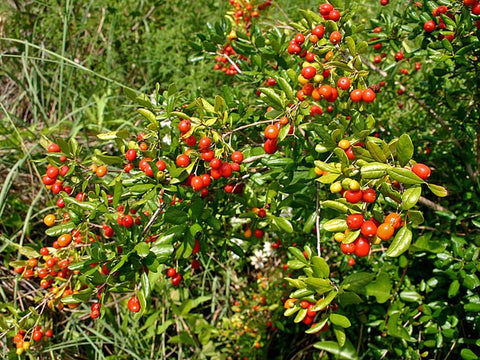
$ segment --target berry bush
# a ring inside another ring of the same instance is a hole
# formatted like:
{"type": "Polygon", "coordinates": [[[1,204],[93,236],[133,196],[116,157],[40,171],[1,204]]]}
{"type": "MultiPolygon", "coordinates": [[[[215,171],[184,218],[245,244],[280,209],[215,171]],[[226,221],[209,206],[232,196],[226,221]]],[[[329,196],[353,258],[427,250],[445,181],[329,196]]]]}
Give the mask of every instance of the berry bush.
{"type": "Polygon", "coordinates": [[[89,331],[97,338],[133,327],[145,336],[129,347],[75,348],[86,356],[109,353],[120,358],[176,357],[225,359],[242,358],[423,359],[476,359],[479,351],[479,230],[480,117],[478,61],[480,42],[478,1],[411,2],[396,4],[385,1],[363,4],[339,0],[316,4],[315,8],[284,11],[276,2],[232,0],[224,21],[209,26],[191,42],[193,58],[208,62],[226,76],[215,97],[191,97],[174,85],[145,94],[125,88],[126,102],[136,107],[125,111],[139,127],[100,132],[83,139],[56,137],[42,139],[41,180],[53,199],[44,220],[45,237],[18,247],[17,259],[8,259],[9,277],[28,284],[20,304],[4,301],[0,321],[7,356],[43,356],[54,351],[69,354],[55,342],[89,331]]]}

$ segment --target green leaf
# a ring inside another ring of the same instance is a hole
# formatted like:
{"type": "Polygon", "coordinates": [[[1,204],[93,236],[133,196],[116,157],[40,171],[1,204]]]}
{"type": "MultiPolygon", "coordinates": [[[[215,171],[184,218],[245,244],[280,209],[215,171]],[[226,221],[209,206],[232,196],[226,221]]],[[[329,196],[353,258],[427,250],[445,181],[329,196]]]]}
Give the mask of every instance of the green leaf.
{"type": "Polygon", "coordinates": [[[390,298],[390,294],[392,287],[391,280],[390,282],[390,277],[386,274],[382,272],[377,277],[377,279],[366,286],[366,295],[371,296],[375,296],[377,303],[381,304],[386,302],[390,298]]]}
{"type": "Polygon", "coordinates": [[[313,256],[311,259],[312,265],[312,269],[314,273],[314,275],[318,277],[326,278],[330,275],[330,270],[326,260],[318,256],[313,256]]]}
{"type": "Polygon", "coordinates": [[[261,87],[259,90],[262,94],[262,99],[274,108],[278,110],[283,110],[284,108],[284,104],[281,97],[280,96],[274,89],[270,88],[261,87]]]}
{"type": "Polygon", "coordinates": [[[307,264],[307,261],[302,251],[295,247],[289,247],[288,249],[290,253],[296,257],[300,262],[307,264]]]}
{"type": "Polygon", "coordinates": [[[361,229],[359,229],[355,231],[350,231],[347,235],[342,242],[343,243],[348,244],[354,242],[360,235],[361,229]]]}
{"type": "Polygon", "coordinates": [[[288,268],[295,269],[300,269],[306,266],[307,264],[298,260],[289,260],[287,264],[288,266],[288,268]]]}
{"type": "Polygon", "coordinates": [[[320,311],[326,309],[329,304],[334,300],[338,293],[337,291],[333,290],[332,290],[321,300],[316,303],[312,308],[313,311],[320,311]]]}
{"type": "Polygon", "coordinates": [[[450,285],[448,291],[448,297],[450,298],[455,297],[458,293],[460,288],[460,284],[458,280],[454,280],[450,285]]]}
{"type": "Polygon", "coordinates": [[[318,322],[317,324],[310,328],[305,331],[305,333],[310,334],[314,334],[318,332],[323,329],[325,325],[328,321],[328,317],[325,317],[325,318],[318,322]]]}
{"type": "Polygon", "coordinates": [[[366,146],[367,149],[373,158],[375,160],[381,163],[386,163],[387,159],[386,155],[385,154],[379,145],[372,141],[367,141],[366,146]]]}
{"type": "Polygon", "coordinates": [[[477,355],[471,350],[467,348],[463,348],[461,351],[460,356],[461,356],[463,360],[476,360],[480,358],[478,355],[477,355]]]}
{"type": "Polygon", "coordinates": [[[416,292],[414,291],[401,291],[399,295],[401,300],[405,301],[406,302],[421,302],[422,300],[422,296],[416,292]]]}
{"type": "Polygon", "coordinates": [[[282,77],[278,77],[278,83],[281,88],[285,93],[286,94],[288,99],[291,100],[295,97],[294,96],[292,88],[288,81],[284,78],[282,77]]]}
{"type": "Polygon", "coordinates": [[[343,328],[347,328],[351,326],[351,322],[349,320],[346,316],[334,313],[333,312],[330,316],[330,321],[334,324],[342,327],[343,328]]]}
{"type": "Polygon", "coordinates": [[[417,341],[409,335],[407,331],[403,326],[401,318],[400,319],[401,312],[397,310],[391,312],[390,317],[388,323],[388,334],[405,340],[411,342],[417,341]]]}
{"type": "Polygon", "coordinates": [[[315,224],[316,216],[316,211],[315,211],[310,214],[310,215],[306,220],[303,228],[303,232],[307,234],[310,234],[312,231],[315,224]]]}
{"type": "Polygon", "coordinates": [[[353,58],[356,54],[356,48],[355,43],[352,37],[351,36],[347,36],[346,38],[345,36],[345,41],[347,45],[349,51],[353,58]]]}
{"type": "Polygon", "coordinates": [[[434,253],[440,253],[444,251],[446,247],[446,246],[443,242],[436,240],[431,240],[431,237],[432,233],[428,233],[419,237],[416,241],[416,242],[411,245],[410,249],[415,252],[422,251],[428,251],[434,253]]]}
{"type": "Polygon", "coordinates": [[[140,257],[146,257],[148,254],[150,250],[150,245],[145,242],[141,242],[137,244],[134,249],[140,257]]]}
{"type": "Polygon", "coordinates": [[[147,109],[141,108],[137,109],[138,114],[139,113],[153,124],[156,126],[158,126],[158,122],[157,121],[154,113],[147,109]]]}
{"type": "Polygon", "coordinates": [[[69,304],[74,304],[82,302],[87,302],[90,298],[92,294],[93,290],[92,288],[87,288],[71,295],[65,297],[61,299],[62,303],[69,304]]]}
{"type": "Polygon", "coordinates": [[[417,187],[413,187],[406,189],[402,195],[402,202],[401,207],[403,210],[407,210],[415,206],[419,199],[421,195],[422,190],[421,186],[415,186],[417,187]]]}
{"type": "Polygon", "coordinates": [[[172,207],[171,207],[166,210],[165,215],[165,220],[166,222],[174,224],[179,225],[186,223],[188,220],[188,214],[185,212],[179,209],[172,207]]]}
{"type": "Polygon", "coordinates": [[[30,259],[31,258],[36,258],[40,257],[40,254],[34,249],[28,246],[23,246],[18,248],[20,249],[18,250],[20,254],[30,259]]]}
{"type": "Polygon", "coordinates": [[[432,184],[428,184],[429,189],[437,196],[440,197],[446,197],[448,194],[447,190],[443,187],[438,185],[432,184]]]}
{"type": "Polygon", "coordinates": [[[387,170],[388,175],[394,180],[396,180],[403,184],[409,185],[422,184],[424,181],[414,173],[410,170],[401,168],[392,168],[387,170]]]}
{"type": "Polygon", "coordinates": [[[361,170],[360,168],[362,178],[367,179],[373,179],[380,178],[386,175],[386,172],[388,168],[389,170],[389,165],[381,163],[376,162],[372,162],[361,167],[361,170]]]}
{"type": "Polygon", "coordinates": [[[320,169],[329,173],[335,173],[339,174],[341,173],[339,169],[338,169],[333,165],[319,160],[315,160],[314,163],[316,167],[320,168],[320,169]]]}
{"type": "Polygon", "coordinates": [[[396,146],[396,150],[397,160],[399,161],[400,165],[400,166],[404,166],[409,162],[413,155],[414,151],[414,147],[411,139],[409,135],[407,134],[402,134],[399,138],[396,146]]]}
{"type": "Polygon", "coordinates": [[[297,314],[294,320],[295,323],[298,323],[302,321],[305,317],[307,313],[307,309],[301,309],[297,314]]]}
{"type": "Polygon", "coordinates": [[[342,287],[351,291],[358,292],[364,289],[366,285],[372,281],[375,277],[375,275],[371,273],[362,272],[358,272],[350,275],[345,278],[341,284],[342,287]]]}
{"type": "Polygon", "coordinates": [[[410,219],[413,223],[415,225],[419,225],[423,223],[424,221],[423,213],[420,211],[414,210],[410,210],[408,213],[408,215],[410,219]]]}
{"type": "Polygon", "coordinates": [[[341,232],[345,231],[348,227],[345,219],[331,219],[323,224],[323,229],[330,232],[341,232]]]}
{"type": "Polygon", "coordinates": [[[308,285],[314,288],[317,292],[320,295],[333,289],[333,287],[330,282],[329,280],[325,279],[309,277],[305,281],[308,285]]]}
{"type": "Polygon", "coordinates": [[[360,296],[353,292],[344,292],[338,296],[338,300],[341,305],[343,306],[347,306],[353,304],[359,304],[363,302],[362,298],[360,296]]]}
{"type": "Polygon", "coordinates": [[[321,176],[322,177],[315,179],[318,181],[323,184],[330,184],[334,182],[340,175],[341,174],[336,174],[328,173],[321,176]]]}
{"type": "Polygon", "coordinates": [[[65,223],[64,223],[50,228],[45,231],[46,235],[53,237],[56,237],[66,233],[70,233],[71,231],[75,229],[76,225],[72,222],[70,221],[65,223]]]}
{"type": "Polygon", "coordinates": [[[412,231],[408,227],[404,226],[399,230],[390,246],[386,251],[386,255],[392,257],[397,257],[404,253],[409,247],[412,240],[412,231]]]}
{"type": "Polygon", "coordinates": [[[346,337],[344,328],[336,326],[333,326],[333,330],[339,346],[344,346],[346,339],[346,337]]]}
{"type": "Polygon", "coordinates": [[[283,217],[272,217],[272,224],[280,230],[283,231],[287,233],[293,233],[293,227],[289,220],[283,217]]]}
{"type": "Polygon", "coordinates": [[[342,348],[337,342],[331,341],[322,341],[318,342],[313,345],[316,349],[327,351],[333,355],[335,359],[352,360],[358,360],[358,355],[355,348],[351,342],[347,340],[342,348]]]}
{"type": "Polygon", "coordinates": [[[321,203],[322,207],[326,207],[337,211],[342,213],[346,213],[349,211],[349,207],[340,201],[327,200],[322,202],[321,203]]]}
{"type": "Polygon", "coordinates": [[[290,294],[290,298],[295,298],[299,299],[307,297],[309,297],[315,294],[314,291],[310,290],[306,288],[301,288],[303,289],[299,289],[290,294]]]}

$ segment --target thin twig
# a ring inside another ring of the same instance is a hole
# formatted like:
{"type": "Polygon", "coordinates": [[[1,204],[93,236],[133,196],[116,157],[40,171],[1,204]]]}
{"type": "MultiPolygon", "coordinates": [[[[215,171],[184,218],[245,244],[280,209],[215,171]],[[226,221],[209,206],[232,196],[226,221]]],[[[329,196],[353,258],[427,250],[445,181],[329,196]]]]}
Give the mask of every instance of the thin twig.
{"type": "Polygon", "coordinates": [[[152,216],[149,220],[144,229],[142,233],[142,236],[145,237],[145,236],[148,232],[153,224],[157,219],[164,208],[165,207],[165,203],[162,203],[155,211],[152,216]]]}

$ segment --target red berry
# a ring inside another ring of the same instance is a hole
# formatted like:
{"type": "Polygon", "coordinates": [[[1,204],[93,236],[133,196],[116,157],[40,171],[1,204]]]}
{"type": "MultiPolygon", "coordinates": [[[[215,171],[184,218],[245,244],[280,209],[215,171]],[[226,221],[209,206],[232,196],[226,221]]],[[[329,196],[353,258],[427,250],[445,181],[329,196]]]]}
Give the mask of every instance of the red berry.
{"type": "Polygon", "coordinates": [[[376,193],[374,189],[365,189],[367,190],[362,190],[362,201],[364,202],[371,203],[375,201],[376,199],[376,193]]]}
{"type": "Polygon", "coordinates": [[[57,178],[59,174],[59,169],[57,167],[53,166],[52,166],[48,168],[46,172],[46,175],[51,178],[57,178]]]}
{"type": "Polygon", "coordinates": [[[240,164],[243,160],[244,157],[243,156],[242,152],[238,151],[234,151],[231,156],[231,160],[235,163],[240,164]]]}
{"type": "Polygon", "coordinates": [[[275,153],[278,149],[277,143],[276,139],[267,139],[264,144],[264,149],[267,154],[271,154],[275,153]]]}
{"type": "Polygon", "coordinates": [[[359,214],[358,213],[354,214],[348,215],[346,221],[349,228],[354,230],[359,229],[361,228],[363,223],[364,223],[364,218],[362,214],[359,214]]]}
{"type": "Polygon", "coordinates": [[[259,229],[256,229],[254,232],[254,236],[258,238],[262,238],[264,233],[263,230],[259,229]]]}
{"type": "Polygon", "coordinates": [[[374,101],[376,96],[374,91],[372,89],[368,88],[364,90],[362,94],[362,100],[367,103],[370,103],[374,101]]]}
{"type": "Polygon", "coordinates": [[[303,44],[304,40],[305,40],[305,36],[301,33],[300,33],[295,36],[295,43],[297,43],[299,45],[303,44]]]}
{"type": "Polygon", "coordinates": [[[172,267],[167,270],[167,275],[168,277],[172,277],[176,275],[176,271],[175,268],[172,267]]]}
{"type": "Polygon", "coordinates": [[[340,247],[342,252],[345,254],[352,254],[355,250],[355,245],[354,243],[350,243],[346,244],[345,243],[341,243],[340,247]]]}
{"type": "Polygon", "coordinates": [[[268,125],[265,130],[264,133],[266,138],[272,140],[277,138],[279,133],[279,129],[274,125],[268,125]]]}
{"type": "Polygon", "coordinates": [[[335,22],[339,20],[340,18],[340,12],[337,10],[332,10],[328,15],[329,20],[331,20],[335,22]]]}
{"type": "Polygon", "coordinates": [[[181,132],[184,133],[188,132],[191,128],[191,122],[188,120],[183,120],[179,123],[178,127],[181,132]]]}
{"type": "Polygon", "coordinates": [[[129,299],[128,304],[128,308],[130,311],[135,313],[140,311],[140,304],[139,299],[135,296],[133,296],[133,297],[129,299]]]}
{"type": "Polygon", "coordinates": [[[208,137],[205,137],[201,138],[198,145],[200,150],[206,150],[210,148],[211,144],[212,143],[210,138],[208,137]]]}
{"type": "Polygon", "coordinates": [[[367,240],[362,237],[360,237],[354,242],[355,246],[354,252],[356,256],[360,257],[364,257],[367,256],[370,251],[370,244],[367,240]]]}
{"type": "Polygon", "coordinates": [[[404,54],[401,52],[397,52],[395,55],[395,60],[398,61],[402,60],[404,58],[404,54]]]}
{"type": "Polygon", "coordinates": [[[307,67],[302,68],[301,72],[302,76],[306,79],[312,79],[316,74],[316,68],[312,66],[305,66],[307,67]]]}
{"type": "Polygon", "coordinates": [[[358,203],[362,198],[362,191],[360,190],[354,191],[350,190],[346,190],[344,194],[346,200],[351,203],[358,203]]]}
{"type": "Polygon", "coordinates": [[[47,151],[51,153],[57,152],[61,152],[61,150],[58,144],[54,143],[53,143],[49,145],[47,151]]]}
{"type": "Polygon", "coordinates": [[[412,171],[418,176],[422,179],[425,180],[431,175],[431,171],[429,167],[424,164],[420,163],[416,163],[412,168],[412,171]]]}
{"type": "Polygon", "coordinates": [[[43,337],[43,331],[39,330],[37,330],[33,332],[32,337],[33,340],[39,342],[37,341],[41,341],[43,337]]]}
{"type": "Polygon", "coordinates": [[[436,25],[434,21],[430,20],[428,21],[426,21],[424,25],[424,30],[429,33],[435,30],[436,25]]]}
{"type": "Polygon", "coordinates": [[[190,164],[190,160],[189,156],[185,154],[182,154],[178,156],[176,160],[176,164],[180,167],[186,167],[190,164]]]}
{"type": "Polygon", "coordinates": [[[319,39],[322,38],[325,32],[325,28],[322,25],[318,25],[312,30],[312,34],[318,37],[319,39]]]}
{"type": "Polygon", "coordinates": [[[368,238],[373,238],[376,234],[377,230],[377,226],[373,221],[369,220],[368,220],[364,222],[361,227],[361,231],[362,235],[368,238]]]}
{"type": "Polygon", "coordinates": [[[321,4],[319,7],[319,13],[324,16],[326,16],[334,9],[333,5],[326,3],[325,4],[321,4]]]}
{"type": "Polygon", "coordinates": [[[342,77],[337,81],[337,85],[340,89],[344,90],[347,90],[350,86],[350,79],[347,77],[342,77]]]}
{"type": "Polygon", "coordinates": [[[130,149],[126,151],[125,156],[127,160],[127,161],[132,162],[136,159],[137,154],[135,149],[130,149]]]}
{"type": "Polygon", "coordinates": [[[202,177],[198,176],[193,176],[191,179],[191,185],[194,191],[196,191],[200,190],[204,187],[204,183],[202,177]]]}
{"type": "Polygon", "coordinates": [[[323,112],[321,107],[317,105],[313,104],[315,105],[311,105],[310,110],[310,116],[321,115],[323,112]]]}
{"type": "Polygon", "coordinates": [[[336,31],[333,31],[330,36],[330,42],[333,44],[338,44],[341,40],[342,36],[340,32],[336,31]]]}
{"type": "Polygon", "coordinates": [[[171,282],[173,286],[179,286],[181,282],[183,277],[182,276],[182,275],[178,273],[176,274],[172,277],[171,282]]]}
{"type": "Polygon", "coordinates": [[[363,93],[362,90],[358,89],[354,89],[350,94],[350,99],[354,102],[358,102],[362,100],[363,93]]]}

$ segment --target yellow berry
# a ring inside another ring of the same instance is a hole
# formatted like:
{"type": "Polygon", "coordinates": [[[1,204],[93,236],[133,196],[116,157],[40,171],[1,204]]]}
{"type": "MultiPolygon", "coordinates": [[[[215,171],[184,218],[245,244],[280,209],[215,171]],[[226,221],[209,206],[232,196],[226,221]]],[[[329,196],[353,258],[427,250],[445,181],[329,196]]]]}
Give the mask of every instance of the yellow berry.
{"type": "Polygon", "coordinates": [[[49,227],[53,226],[55,223],[56,218],[54,214],[49,214],[44,217],[44,224],[49,227]]]}
{"type": "Polygon", "coordinates": [[[338,146],[339,147],[344,150],[347,150],[351,145],[350,141],[346,139],[343,139],[339,141],[338,146]]]}
{"type": "Polygon", "coordinates": [[[352,180],[349,184],[349,189],[353,191],[357,191],[360,190],[360,183],[358,181],[354,180],[352,180]]]}
{"type": "Polygon", "coordinates": [[[330,185],[330,191],[333,193],[337,193],[341,192],[342,188],[342,185],[340,181],[336,181],[330,185]]]}
{"type": "Polygon", "coordinates": [[[304,85],[310,81],[301,75],[299,75],[297,79],[298,79],[298,82],[302,85],[304,85]]]}
{"type": "Polygon", "coordinates": [[[319,176],[322,176],[323,174],[323,170],[317,167],[315,167],[314,170],[315,174],[319,176]]]}
{"type": "Polygon", "coordinates": [[[342,242],[345,238],[346,237],[344,233],[341,233],[339,232],[334,234],[334,240],[338,242],[342,242]]]}

